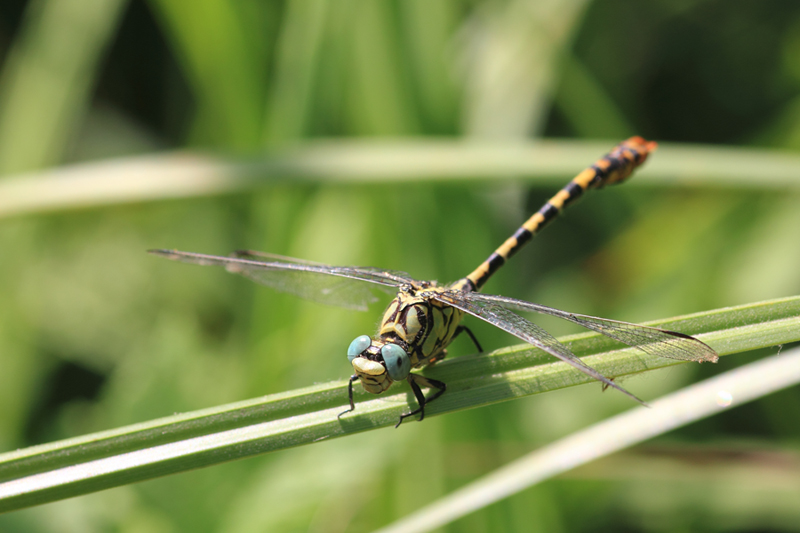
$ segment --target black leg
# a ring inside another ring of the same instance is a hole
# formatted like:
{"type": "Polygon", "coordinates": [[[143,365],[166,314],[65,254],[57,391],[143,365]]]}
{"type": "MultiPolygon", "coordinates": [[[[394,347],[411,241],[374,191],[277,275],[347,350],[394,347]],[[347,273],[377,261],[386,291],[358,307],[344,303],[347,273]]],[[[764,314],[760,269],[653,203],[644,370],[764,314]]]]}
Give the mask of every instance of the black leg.
{"type": "Polygon", "coordinates": [[[423,420],[425,415],[424,410],[426,404],[436,399],[444,393],[446,389],[446,384],[440,381],[414,374],[409,374],[407,379],[418,402],[419,407],[415,410],[405,414],[401,415],[399,420],[395,427],[399,427],[403,420],[408,417],[413,416],[419,413],[420,415],[419,421],[423,420]],[[438,389],[438,391],[426,399],[421,390],[420,385],[427,388],[438,389]]]}
{"type": "Polygon", "coordinates": [[[459,325],[456,329],[453,339],[458,336],[462,332],[466,332],[469,336],[473,342],[478,351],[479,352],[483,352],[482,348],[475,336],[467,326],[459,325]]]}
{"type": "Polygon", "coordinates": [[[355,374],[350,377],[348,384],[348,395],[349,399],[350,409],[344,411],[337,416],[338,419],[343,415],[354,410],[355,406],[354,407],[353,390],[353,383],[359,379],[357,374],[355,374]]]}
{"type": "MultiPolygon", "coordinates": [[[[398,422],[395,427],[396,429],[400,425],[405,418],[412,416],[418,413],[422,413],[419,419],[420,422],[424,417],[424,407],[426,403],[426,400],[418,384],[414,380],[408,379],[409,383],[416,398],[418,403],[419,407],[415,410],[406,414],[401,415],[398,422]]],[[[409,378],[412,374],[409,374],[409,378]]]]}

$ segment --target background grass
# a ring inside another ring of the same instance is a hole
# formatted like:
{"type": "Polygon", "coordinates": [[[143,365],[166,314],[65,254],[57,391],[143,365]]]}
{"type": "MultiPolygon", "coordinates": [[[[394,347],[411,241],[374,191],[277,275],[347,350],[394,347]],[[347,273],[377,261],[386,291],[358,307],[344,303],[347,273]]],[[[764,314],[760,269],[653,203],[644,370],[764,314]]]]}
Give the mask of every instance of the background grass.
{"type": "MultiPolygon", "coordinates": [[[[75,0],[14,0],[0,3],[0,170],[6,179],[52,166],[181,148],[243,159],[320,137],[454,137],[508,143],[542,137],[608,139],[608,147],[633,132],[661,141],[770,148],[796,153],[800,146],[800,4],[788,1],[520,1],[270,2],[75,0]]],[[[378,312],[356,313],[298,301],[217,271],[159,261],[143,250],[164,247],[223,254],[237,248],[252,248],[330,263],[375,265],[404,270],[420,278],[453,280],[467,273],[553,192],[553,185],[532,186],[487,174],[483,181],[335,184],[285,181],[250,192],[3,218],[0,227],[0,452],[342,378],[349,373],[343,350],[355,336],[373,331],[378,312]]],[[[631,406],[625,398],[589,385],[405,425],[132,485],[0,517],[2,531],[370,531],[522,454],[631,406]]],[[[646,172],[624,185],[588,195],[498,274],[486,290],[588,314],[640,321],[800,293],[800,199],[796,185],[778,189],[755,172],[727,187],[640,187],[646,172]]],[[[573,531],[798,530],[796,486],[768,474],[775,459],[800,476],[800,392],[794,388],[679,430],[632,453],[530,489],[450,526],[451,531],[573,531]]],[[[626,380],[625,386],[646,399],[763,355],[762,351],[723,359],[719,367],[685,365],[626,380]]],[[[489,349],[514,342],[509,337],[481,324],[470,324],[489,349]]],[[[541,321],[554,335],[573,331],[556,322],[541,321]]],[[[458,342],[451,354],[469,353],[469,344],[458,342]]],[[[573,161],[575,173],[593,161],[573,161]]]]}

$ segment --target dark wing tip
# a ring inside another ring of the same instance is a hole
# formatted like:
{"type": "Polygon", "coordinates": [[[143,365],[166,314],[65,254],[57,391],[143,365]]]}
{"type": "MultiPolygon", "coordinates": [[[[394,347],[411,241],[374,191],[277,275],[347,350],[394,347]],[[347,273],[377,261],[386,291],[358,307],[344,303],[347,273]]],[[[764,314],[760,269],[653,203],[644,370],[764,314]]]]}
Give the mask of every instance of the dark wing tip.
{"type": "Polygon", "coordinates": [[[148,249],[147,253],[154,255],[172,258],[177,257],[176,250],[160,249],[148,249]]]}
{"type": "Polygon", "coordinates": [[[166,249],[149,249],[147,253],[172,260],[176,261],[200,264],[217,264],[212,261],[207,261],[210,259],[214,259],[214,256],[207,256],[203,254],[199,254],[190,252],[185,252],[173,249],[172,250],[166,249]]]}
{"type": "Polygon", "coordinates": [[[719,359],[719,356],[716,351],[705,343],[690,335],[669,330],[661,330],[677,338],[686,340],[689,344],[691,353],[695,356],[689,359],[701,363],[706,362],[717,363],[719,359]]]}

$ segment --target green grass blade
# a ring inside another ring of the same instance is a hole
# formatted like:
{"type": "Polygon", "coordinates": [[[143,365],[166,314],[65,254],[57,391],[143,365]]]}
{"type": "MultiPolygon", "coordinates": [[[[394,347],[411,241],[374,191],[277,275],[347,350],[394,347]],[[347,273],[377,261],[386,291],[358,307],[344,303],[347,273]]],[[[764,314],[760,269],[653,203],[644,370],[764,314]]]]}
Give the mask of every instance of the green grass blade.
{"type": "Polygon", "coordinates": [[[576,467],[700,419],[743,404],[800,382],[800,347],[785,353],[754,362],[688,387],[652,402],[649,408],[641,406],[580,431],[508,464],[483,478],[378,531],[382,533],[417,533],[433,530],[547,479],[576,467]]]}
{"type": "MultiPolygon", "coordinates": [[[[346,402],[346,381],[339,381],[152,421],[0,455],[0,511],[8,511],[275,450],[284,449],[357,432],[393,425],[414,399],[406,385],[396,387],[398,393],[377,397],[358,392],[356,411],[337,419],[346,402]]],[[[559,362],[541,364],[538,351],[526,345],[502,349],[489,354],[460,357],[439,364],[424,374],[448,382],[448,393],[428,408],[429,416],[493,403],[592,381],[588,377],[559,362]]],[[[669,327],[695,335],[724,355],[800,340],[800,296],[695,314],[659,322],[669,327]]],[[[611,343],[595,334],[582,334],[561,339],[589,364],[608,376],[620,376],[680,363],[650,356],[632,348],[609,350],[611,343]]]]}
{"type": "Polygon", "coordinates": [[[0,174],[25,171],[58,163],[71,142],[89,104],[98,71],[97,66],[114,36],[119,22],[128,4],[127,0],[39,0],[27,3],[24,25],[11,50],[0,77],[0,174]]]}
{"type": "MultiPolygon", "coordinates": [[[[191,152],[166,153],[70,166],[27,175],[11,176],[0,182],[0,217],[123,203],[232,193],[287,181],[350,183],[413,182],[423,180],[455,180],[528,177],[540,183],[557,186],[609,150],[615,141],[596,142],[556,140],[510,143],[426,139],[422,141],[408,139],[388,141],[317,141],[273,151],[258,159],[229,159],[191,152]]],[[[639,185],[732,186],[782,190],[800,187],[800,155],[770,150],[665,144],[626,187],[639,185]]]]}
{"type": "Polygon", "coordinates": [[[561,67],[562,71],[559,89],[555,93],[554,105],[560,110],[579,136],[589,138],[625,138],[637,133],[636,127],[627,120],[624,113],[601,84],[585,66],[580,59],[569,53],[563,53],[561,59],[562,63],[561,67]]]}
{"type": "Polygon", "coordinates": [[[267,111],[263,138],[271,142],[278,142],[302,137],[306,131],[313,104],[312,96],[316,79],[319,59],[324,39],[329,6],[324,0],[301,0],[287,5],[278,41],[275,62],[275,72],[270,81],[270,88],[267,99],[267,111]]]}
{"type": "Polygon", "coordinates": [[[260,68],[265,60],[259,46],[254,43],[253,18],[245,3],[207,0],[151,0],[149,4],[160,23],[198,102],[193,135],[199,141],[207,145],[220,146],[236,150],[250,150],[259,145],[261,134],[263,99],[263,82],[260,68]]]}

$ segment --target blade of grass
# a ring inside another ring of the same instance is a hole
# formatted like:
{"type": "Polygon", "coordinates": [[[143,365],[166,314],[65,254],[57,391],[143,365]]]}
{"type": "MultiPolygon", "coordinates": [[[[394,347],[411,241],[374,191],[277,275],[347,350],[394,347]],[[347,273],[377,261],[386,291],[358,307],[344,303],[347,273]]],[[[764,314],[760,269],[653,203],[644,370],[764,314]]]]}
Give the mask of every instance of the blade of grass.
{"type": "Polygon", "coordinates": [[[624,138],[635,134],[636,128],[625,116],[623,112],[599,81],[595,78],[578,57],[566,52],[561,55],[561,76],[560,85],[554,95],[554,103],[574,130],[580,137],[595,138],[601,137],[624,138]]]}
{"type": "Polygon", "coordinates": [[[510,2],[482,4],[463,27],[461,33],[463,56],[460,62],[465,68],[464,129],[468,135],[508,139],[520,138],[543,129],[549,107],[559,56],[569,46],[580,19],[589,3],[584,0],[570,0],[561,2],[510,2]]]}
{"type": "MultiPolygon", "coordinates": [[[[559,140],[507,143],[431,139],[426,140],[362,141],[318,141],[274,151],[257,159],[231,159],[199,153],[177,152],[74,165],[31,174],[10,177],[0,181],[0,217],[113,204],[232,193],[291,180],[344,183],[385,182],[406,182],[422,180],[453,180],[527,177],[541,183],[557,185],[608,150],[615,143],[559,140]]],[[[627,185],[732,186],[782,190],[800,186],[800,156],[787,152],[764,150],[663,144],[647,166],[627,185]]]]}
{"type": "Polygon", "coordinates": [[[379,531],[383,533],[413,533],[431,531],[547,479],[576,467],[692,422],[745,403],[796,384],[800,382],[800,347],[782,354],[773,356],[741,367],[683,389],[652,402],[649,408],[641,406],[582,430],[513,462],[379,531]]]}
{"type": "Polygon", "coordinates": [[[263,65],[266,60],[256,38],[257,34],[251,24],[251,14],[246,3],[234,2],[217,2],[213,0],[150,0],[149,4],[160,23],[183,70],[197,100],[197,113],[192,136],[207,145],[223,146],[236,150],[247,150],[259,145],[261,135],[263,108],[263,65]]]}
{"type": "Polygon", "coordinates": [[[275,73],[272,77],[267,102],[267,110],[263,138],[269,141],[278,142],[302,137],[305,132],[312,105],[312,96],[327,18],[328,3],[320,0],[302,0],[288,4],[283,19],[277,46],[275,73]]]}
{"type": "MultiPolygon", "coordinates": [[[[395,424],[399,415],[407,410],[413,396],[405,384],[400,393],[365,401],[366,393],[358,393],[356,411],[337,419],[346,402],[346,381],[339,381],[152,421],[0,455],[0,512],[23,508],[182,471],[395,424]]],[[[488,404],[592,381],[562,362],[540,364],[537,350],[525,345],[499,350],[489,354],[462,357],[440,363],[426,374],[448,382],[448,392],[428,409],[429,416],[488,404]]],[[[699,337],[724,355],[800,340],[800,296],[673,318],[663,323],[699,337]]],[[[574,351],[602,373],[614,377],[681,363],[649,356],[633,349],[608,350],[608,342],[595,334],[583,334],[564,338],[574,351]]]]}
{"type": "Polygon", "coordinates": [[[28,3],[24,25],[10,52],[0,80],[0,174],[25,171],[54,164],[60,161],[71,137],[88,104],[97,73],[97,66],[112,37],[128,2],[124,0],[37,0],[28,3]]]}

